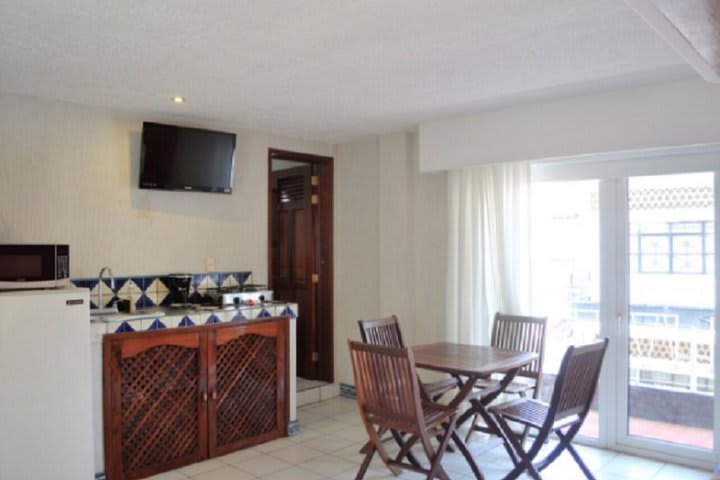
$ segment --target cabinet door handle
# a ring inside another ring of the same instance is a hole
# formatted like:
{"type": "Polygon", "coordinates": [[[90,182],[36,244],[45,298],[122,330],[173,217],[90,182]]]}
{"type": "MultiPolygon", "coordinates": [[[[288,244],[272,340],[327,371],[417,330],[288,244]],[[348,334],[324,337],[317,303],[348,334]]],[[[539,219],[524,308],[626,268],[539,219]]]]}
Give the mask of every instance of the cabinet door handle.
{"type": "Polygon", "coordinates": [[[217,391],[215,390],[213,390],[212,395],[212,399],[213,401],[217,400],[218,394],[217,396],[217,391]]]}
{"type": "Polygon", "coordinates": [[[208,397],[207,391],[203,391],[202,394],[202,401],[207,403],[208,397]]]}

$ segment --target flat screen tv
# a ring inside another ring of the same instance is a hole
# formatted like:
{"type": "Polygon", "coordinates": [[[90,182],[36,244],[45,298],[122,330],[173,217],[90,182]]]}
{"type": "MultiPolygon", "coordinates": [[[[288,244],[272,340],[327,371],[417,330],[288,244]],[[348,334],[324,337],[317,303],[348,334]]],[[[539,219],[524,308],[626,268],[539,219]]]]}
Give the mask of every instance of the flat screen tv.
{"type": "Polygon", "coordinates": [[[233,186],[236,134],[148,122],[143,122],[139,188],[144,189],[155,189],[212,192],[230,194],[233,186]]]}

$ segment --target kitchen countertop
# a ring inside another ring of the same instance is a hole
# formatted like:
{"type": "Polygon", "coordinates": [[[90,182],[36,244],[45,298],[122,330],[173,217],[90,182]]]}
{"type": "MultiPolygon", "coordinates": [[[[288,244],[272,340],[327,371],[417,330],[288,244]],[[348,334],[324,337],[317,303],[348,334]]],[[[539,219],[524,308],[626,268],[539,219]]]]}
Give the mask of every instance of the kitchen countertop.
{"type": "Polygon", "coordinates": [[[147,309],[141,309],[131,313],[122,312],[114,313],[93,314],[91,309],[91,323],[105,331],[101,333],[120,333],[168,328],[172,328],[233,321],[252,320],[258,318],[281,316],[288,316],[295,319],[298,311],[297,304],[274,300],[274,301],[236,307],[199,306],[187,308],[158,307],[147,309]]]}

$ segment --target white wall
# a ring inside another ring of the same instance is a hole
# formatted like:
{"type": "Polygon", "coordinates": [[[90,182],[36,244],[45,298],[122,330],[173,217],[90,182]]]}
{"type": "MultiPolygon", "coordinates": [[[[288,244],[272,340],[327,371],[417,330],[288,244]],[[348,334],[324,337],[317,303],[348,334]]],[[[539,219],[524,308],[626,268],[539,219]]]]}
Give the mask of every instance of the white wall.
{"type": "Polygon", "coordinates": [[[376,139],[337,146],[334,152],[335,165],[334,246],[334,280],[335,290],[334,335],[335,381],[352,384],[352,371],[349,363],[347,338],[358,339],[357,319],[374,318],[379,315],[379,226],[378,221],[379,199],[378,176],[379,172],[378,143],[376,139]]]}
{"type": "Polygon", "coordinates": [[[411,344],[444,340],[445,282],[447,232],[446,210],[447,202],[446,174],[421,174],[418,170],[416,136],[411,134],[391,134],[337,147],[334,154],[336,165],[336,252],[335,354],[336,382],[353,383],[346,342],[348,338],[359,339],[357,321],[395,314],[400,318],[406,343],[411,344]]]}
{"type": "Polygon", "coordinates": [[[413,201],[416,217],[414,228],[415,244],[414,265],[417,282],[415,297],[417,320],[414,339],[415,343],[428,343],[446,340],[445,320],[446,316],[446,280],[448,237],[448,201],[447,174],[443,172],[430,174],[420,172],[417,154],[417,137],[414,142],[413,169],[415,192],[413,201]]]}
{"type": "Polygon", "coordinates": [[[156,274],[174,271],[204,271],[206,257],[215,257],[217,270],[252,270],[256,281],[267,281],[267,151],[269,147],[326,155],[333,151],[330,145],[303,141],[235,128],[227,125],[190,123],[176,119],[129,117],[111,111],[26,97],[2,94],[0,98],[0,242],[67,243],[71,245],[71,276],[76,277],[94,277],[103,265],[111,266],[115,275],[156,274]],[[230,131],[237,134],[236,175],[233,195],[143,190],[137,189],[141,130],[143,119],[230,131]]]}
{"type": "MultiPolygon", "coordinates": [[[[411,140],[406,134],[385,135],[379,139],[379,210],[378,214],[379,230],[379,312],[383,315],[395,314],[404,324],[415,318],[415,298],[417,281],[414,270],[414,239],[415,207],[413,203],[414,185],[411,140]]],[[[406,343],[412,343],[415,328],[403,328],[406,343]]]]}
{"type": "Polygon", "coordinates": [[[419,128],[419,147],[420,167],[421,171],[438,171],[474,165],[512,161],[540,159],[720,142],[720,85],[712,85],[698,79],[611,91],[590,95],[523,105],[466,116],[424,123],[419,128]]]}
{"type": "Polygon", "coordinates": [[[417,158],[417,137],[413,134],[395,134],[380,137],[380,210],[379,214],[380,230],[380,288],[379,302],[381,315],[397,314],[403,325],[403,333],[407,344],[426,343],[444,340],[445,295],[448,227],[447,222],[447,177],[446,173],[420,174],[417,158]]]}

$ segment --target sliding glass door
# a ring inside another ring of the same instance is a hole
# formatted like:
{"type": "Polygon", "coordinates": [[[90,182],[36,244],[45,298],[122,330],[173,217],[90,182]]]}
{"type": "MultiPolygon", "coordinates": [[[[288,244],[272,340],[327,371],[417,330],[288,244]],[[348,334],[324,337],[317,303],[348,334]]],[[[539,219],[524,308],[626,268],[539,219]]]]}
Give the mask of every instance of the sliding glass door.
{"type": "Polygon", "coordinates": [[[714,401],[714,361],[715,275],[714,176],[710,173],[633,177],[627,180],[627,250],[628,292],[626,354],[627,382],[625,396],[627,411],[624,432],[635,444],[679,446],[708,450],[713,449],[714,401]]]}
{"type": "Polygon", "coordinates": [[[716,299],[715,174],[711,172],[664,175],[610,177],[607,173],[596,180],[535,181],[532,190],[532,314],[549,316],[543,397],[549,397],[562,354],[567,345],[589,342],[601,336],[610,336],[611,344],[595,406],[581,432],[585,439],[601,445],[710,464],[717,449],[714,440],[715,409],[715,311],[716,299]]]}

